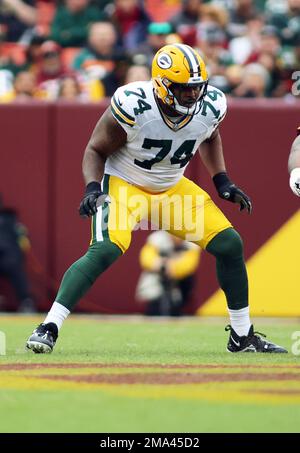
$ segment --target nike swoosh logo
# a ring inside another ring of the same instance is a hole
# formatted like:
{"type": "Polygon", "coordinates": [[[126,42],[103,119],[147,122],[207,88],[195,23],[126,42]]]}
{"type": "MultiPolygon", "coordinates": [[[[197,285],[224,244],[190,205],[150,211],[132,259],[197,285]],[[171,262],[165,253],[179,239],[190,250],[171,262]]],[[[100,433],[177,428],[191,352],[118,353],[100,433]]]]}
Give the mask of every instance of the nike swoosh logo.
{"type": "Polygon", "coordinates": [[[238,347],[240,347],[240,342],[236,342],[233,338],[232,336],[230,337],[234,344],[238,347]]]}

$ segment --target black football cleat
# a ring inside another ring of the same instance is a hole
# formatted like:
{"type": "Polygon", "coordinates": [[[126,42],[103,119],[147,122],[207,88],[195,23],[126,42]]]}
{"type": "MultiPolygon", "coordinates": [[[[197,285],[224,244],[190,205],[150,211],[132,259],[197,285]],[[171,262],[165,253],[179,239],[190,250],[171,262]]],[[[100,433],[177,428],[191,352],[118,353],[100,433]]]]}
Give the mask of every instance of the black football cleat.
{"type": "Polygon", "coordinates": [[[271,353],[287,353],[288,351],[284,348],[268,341],[264,339],[266,336],[258,332],[254,332],[253,324],[250,328],[247,336],[238,336],[232,327],[229,325],[225,327],[226,332],[230,330],[230,335],[229,340],[227,346],[227,350],[232,353],[241,352],[248,352],[271,353]]]}
{"type": "Polygon", "coordinates": [[[27,341],[26,346],[29,350],[30,349],[35,353],[51,353],[55,345],[56,341],[58,337],[58,329],[55,323],[48,323],[46,324],[41,324],[34,330],[32,334],[27,341]]]}

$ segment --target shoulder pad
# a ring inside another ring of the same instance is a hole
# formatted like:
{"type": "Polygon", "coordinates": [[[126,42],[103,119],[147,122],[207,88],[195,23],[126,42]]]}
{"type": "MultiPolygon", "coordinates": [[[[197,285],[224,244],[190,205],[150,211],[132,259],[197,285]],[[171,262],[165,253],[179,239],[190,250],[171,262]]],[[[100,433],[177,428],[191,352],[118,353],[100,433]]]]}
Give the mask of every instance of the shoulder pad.
{"type": "Polygon", "coordinates": [[[122,126],[124,125],[129,127],[133,127],[136,122],[134,114],[133,107],[132,103],[125,93],[126,89],[126,85],[118,88],[114,94],[111,99],[111,109],[112,113],[115,118],[122,126]]]}
{"type": "Polygon", "coordinates": [[[201,114],[211,119],[216,127],[223,120],[226,114],[227,110],[227,103],[225,94],[220,90],[210,85],[208,85],[207,93],[204,99],[203,104],[201,110],[201,114]]]}

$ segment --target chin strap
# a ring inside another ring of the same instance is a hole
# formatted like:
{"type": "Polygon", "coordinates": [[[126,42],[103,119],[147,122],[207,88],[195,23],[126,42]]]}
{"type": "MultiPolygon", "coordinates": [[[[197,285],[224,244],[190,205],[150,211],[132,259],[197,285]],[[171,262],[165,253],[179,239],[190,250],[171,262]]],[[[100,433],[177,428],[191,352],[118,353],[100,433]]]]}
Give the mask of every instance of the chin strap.
{"type": "Polygon", "coordinates": [[[186,115],[190,115],[191,116],[196,114],[199,113],[202,107],[204,100],[205,97],[207,93],[208,80],[205,84],[205,89],[204,87],[203,93],[201,97],[198,101],[197,100],[192,108],[193,109],[180,105],[177,99],[170,89],[169,87],[168,89],[169,97],[173,97],[174,106],[173,107],[176,112],[179,113],[186,115]]]}
{"type": "Polygon", "coordinates": [[[180,105],[174,95],[174,107],[173,107],[176,112],[181,114],[184,115],[189,115],[191,116],[195,114],[197,109],[197,114],[200,110],[200,108],[198,108],[199,101],[198,101],[194,104],[192,108],[185,107],[180,105]]]}

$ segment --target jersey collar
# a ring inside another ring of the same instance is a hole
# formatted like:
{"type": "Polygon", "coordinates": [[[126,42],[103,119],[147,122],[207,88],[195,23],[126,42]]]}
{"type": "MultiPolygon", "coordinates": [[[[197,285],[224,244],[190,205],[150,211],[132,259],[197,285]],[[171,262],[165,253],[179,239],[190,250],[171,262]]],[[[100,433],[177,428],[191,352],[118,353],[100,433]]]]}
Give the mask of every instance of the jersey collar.
{"type": "Polygon", "coordinates": [[[162,110],[158,102],[153,89],[153,96],[155,100],[158,110],[163,120],[168,127],[175,132],[181,129],[187,125],[192,120],[193,116],[194,115],[185,115],[181,116],[179,120],[175,122],[172,122],[168,117],[162,110]]]}

